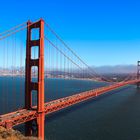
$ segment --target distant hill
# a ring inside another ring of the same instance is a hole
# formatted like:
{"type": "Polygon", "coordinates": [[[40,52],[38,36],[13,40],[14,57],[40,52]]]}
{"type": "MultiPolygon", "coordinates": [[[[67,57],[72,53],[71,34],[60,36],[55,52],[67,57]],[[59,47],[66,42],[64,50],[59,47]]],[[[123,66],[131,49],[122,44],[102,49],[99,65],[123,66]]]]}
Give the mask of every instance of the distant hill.
{"type": "Polygon", "coordinates": [[[93,67],[97,73],[102,73],[106,74],[110,73],[110,74],[114,73],[118,74],[129,73],[136,73],[137,69],[137,66],[135,65],[117,65],[115,66],[107,66],[93,67]]]}
{"type": "MultiPolygon", "coordinates": [[[[109,66],[105,65],[107,66],[102,66],[98,67],[92,66],[93,70],[94,70],[98,73],[103,74],[121,74],[136,73],[137,71],[137,66],[135,65],[121,65],[109,66]]],[[[25,75],[25,67],[19,68],[21,67],[14,67],[6,69],[4,69],[0,67],[0,75],[25,75]],[[14,71],[12,70],[13,68],[14,70],[14,71]]],[[[69,76],[69,71],[66,70],[64,73],[64,71],[60,69],[61,70],[57,70],[53,69],[53,70],[46,71],[45,69],[45,73],[50,74],[55,76],[56,75],[65,75],[69,76]]],[[[73,72],[78,73],[79,73],[79,69],[73,69],[73,72]]]]}

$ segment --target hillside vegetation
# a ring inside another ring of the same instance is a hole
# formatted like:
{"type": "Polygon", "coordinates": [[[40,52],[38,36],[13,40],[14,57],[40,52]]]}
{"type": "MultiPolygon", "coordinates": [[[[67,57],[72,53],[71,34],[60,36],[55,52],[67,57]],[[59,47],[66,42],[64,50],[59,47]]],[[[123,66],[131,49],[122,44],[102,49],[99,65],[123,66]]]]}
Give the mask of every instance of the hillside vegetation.
{"type": "Polygon", "coordinates": [[[27,137],[23,136],[20,132],[12,129],[8,130],[2,127],[0,127],[0,140],[39,140],[37,138],[33,137],[27,137]]]}

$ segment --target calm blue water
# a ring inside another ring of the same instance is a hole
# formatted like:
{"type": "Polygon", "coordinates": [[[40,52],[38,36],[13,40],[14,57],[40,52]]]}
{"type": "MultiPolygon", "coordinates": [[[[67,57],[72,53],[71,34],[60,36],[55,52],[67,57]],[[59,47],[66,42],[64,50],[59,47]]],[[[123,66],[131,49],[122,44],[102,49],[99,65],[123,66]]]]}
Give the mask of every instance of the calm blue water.
{"type": "MultiPolygon", "coordinates": [[[[131,85],[106,94],[93,100],[79,104],[46,117],[45,126],[45,132],[46,140],[140,140],[140,91],[136,89],[136,85],[131,85]]],[[[2,89],[0,93],[2,98],[0,98],[0,113],[11,111],[20,107],[24,105],[24,78],[14,78],[8,77],[6,78],[0,78],[0,89],[2,89]]],[[[47,101],[66,96],[82,91],[103,86],[107,84],[103,83],[99,83],[90,81],[68,80],[53,79],[45,80],[45,96],[47,101]]],[[[18,128],[22,129],[22,125],[18,128]]],[[[35,102],[35,95],[34,100],[35,102]]]]}

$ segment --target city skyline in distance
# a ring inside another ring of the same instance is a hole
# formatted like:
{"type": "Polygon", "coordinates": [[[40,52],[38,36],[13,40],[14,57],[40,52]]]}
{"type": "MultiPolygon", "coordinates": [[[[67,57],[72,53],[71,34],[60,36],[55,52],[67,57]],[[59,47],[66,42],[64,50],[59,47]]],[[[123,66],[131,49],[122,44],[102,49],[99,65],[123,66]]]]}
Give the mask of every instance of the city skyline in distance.
{"type": "MultiPolygon", "coordinates": [[[[22,9],[28,2],[28,5],[32,5],[32,1],[27,2],[27,0],[20,2],[20,3],[14,0],[11,2],[15,4],[11,8],[10,6],[11,0],[8,6],[9,11],[13,11],[12,18],[6,19],[9,14],[7,10],[3,15],[2,13],[0,24],[1,28],[0,27],[0,32],[10,28],[15,25],[26,21],[31,18],[32,22],[41,17],[47,21],[51,26],[76,53],[80,56],[91,66],[96,65],[94,66],[111,65],[117,65],[121,64],[124,65],[135,64],[140,59],[139,55],[140,37],[139,39],[140,25],[140,20],[138,19],[140,11],[139,7],[140,1],[125,1],[127,0],[122,1],[120,0],[113,2],[110,0],[105,1],[107,2],[101,1],[103,0],[95,1],[88,0],[85,2],[79,0],[75,2],[74,0],[65,2],[64,0],[58,1],[47,2],[43,0],[40,1],[40,3],[43,3],[42,8],[38,7],[38,12],[31,12],[36,10],[35,8],[39,3],[34,2],[34,6],[27,7],[26,12],[22,9]],[[20,6],[19,13],[15,12],[20,6]],[[56,13],[53,9],[56,9],[56,13]],[[44,8],[47,6],[49,8],[44,8]]],[[[4,9],[3,10],[4,6],[0,9],[3,14],[4,9]]],[[[6,4],[3,0],[2,4],[5,5],[6,4]]]]}

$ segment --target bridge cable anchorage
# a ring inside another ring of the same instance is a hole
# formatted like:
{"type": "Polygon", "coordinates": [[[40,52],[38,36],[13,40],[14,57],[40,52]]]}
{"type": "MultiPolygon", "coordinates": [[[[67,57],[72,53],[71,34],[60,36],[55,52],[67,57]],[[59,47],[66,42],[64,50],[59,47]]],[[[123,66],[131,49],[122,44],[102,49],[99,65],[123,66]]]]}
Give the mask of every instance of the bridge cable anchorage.
{"type": "Polygon", "coordinates": [[[82,62],[91,72],[96,74],[96,75],[102,79],[106,80],[104,81],[113,82],[111,80],[102,76],[96,72],[94,72],[96,71],[92,68],[81,59],[69,46],[61,39],[55,31],[51,28],[49,24],[45,22],[46,27],[52,32],[50,33],[53,33],[56,37],[59,41],[60,40],[61,43],[71,52],[74,56],[80,60],[80,62],[82,62]]]}
{"type": "MultiPolygon", "coordinates": [[[[68,56],[55,45],[52,43],[54,42],[52,42],[45,36],[44,38],[58,51],[66,58],[70,61],[76,66],[80,69],[83,70],[83,68],[72,60],[69,56],[68,56]]],[[[95,77],[93,78],[97,78],[93,75],[90,75],[95,77]]]]}

